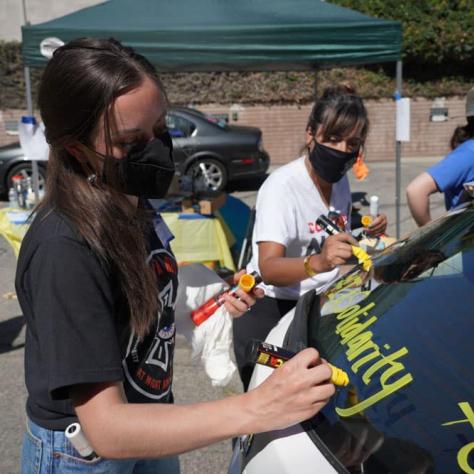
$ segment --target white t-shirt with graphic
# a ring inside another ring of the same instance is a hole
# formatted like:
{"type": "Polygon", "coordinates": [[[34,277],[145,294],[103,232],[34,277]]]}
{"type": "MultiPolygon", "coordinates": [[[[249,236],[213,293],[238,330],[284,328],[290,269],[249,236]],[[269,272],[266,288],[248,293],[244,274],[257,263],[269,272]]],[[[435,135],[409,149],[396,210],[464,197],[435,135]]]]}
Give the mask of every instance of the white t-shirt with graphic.
{"type": "MultiPolygon", "coordinates": [[[[303,156],[272,172],[263,184],[258,193],[256,204],[256,217],[252,242],[252,258],[247,267],[248,271],[259,271],[258,262],[258,242],[269,241],[278,243],[286,247],[285,257],[302,257],[315,252],[319,253],[324,240],[328,235],[314,223],[321,214],[328,215],[329,209],[323,201],[319,192],[306,169],[303,156]]],[[[337,277],[340,269],[336,268],[331,271],[319,274],[288,287],[278,287],[271,285],[261,284],[267,296],[276,298],[296,300],[307,291],[313,289],[320,291],[329,283],[337,277]]],[[[350,227],[351,195],[347,175],[338,182],[333,184],[331,196],[330,207],[340,212],[348,231],[350,227]]]]}

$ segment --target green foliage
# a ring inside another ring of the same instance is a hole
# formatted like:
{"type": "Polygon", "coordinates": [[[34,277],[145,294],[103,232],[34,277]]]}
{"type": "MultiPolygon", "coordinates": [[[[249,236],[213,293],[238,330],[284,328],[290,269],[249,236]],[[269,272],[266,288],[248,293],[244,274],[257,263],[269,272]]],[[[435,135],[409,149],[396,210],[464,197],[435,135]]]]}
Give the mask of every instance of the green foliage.
{"type": "MultiPolygon", "coordinates": [[[[394,64],[365,67],[336,67],[313,72],[209,73],[165,73],[160,75],[172,103],[184,105],[197,105],[211,103],[230,104],[236,102],[246,104],[305,104],[313,102],[315,94],[331,83],[338,82],[347,82],[354,86],[361,96],[368,99],[391,98],[395,87],[394,64]]],[[[405,95],[413,97],[433,97],[459,95],[463,96],[472,85],[472,71],[466,67],[459,73],[455,74],[447,68],[433,63],[430,67],[421,68],[417,73],[405,74],[403,90],[405,95]]],[[[19,42],[0,42],[0,109],[13,108],[26,108],[24,75],[19,42]]],[[[33,98],[34,104],[42,69],[31,69],[33,98]]],[[[366,3],[391,4],[391,1],[384,2],[373,0],[366,3]]]]}
{"type": "Polygon", "coordinates": [[[448,64],[463,64],[467,67],[474,67],[474,0],[332,0],[332,2],[379,18],[399,20],[402,24],[403,30],[403,46],[404,60],[407,64],[418,63],[435,65],[448,64]]]}
{"type": "MultiPolygon", "coordinates": [[[[26,107],[25,91],[24,72],[21,54],[21,48],[20,43],[13,41],[8,42],[0,41],[0,109],[9,108],[16,108],[21,109],[26,107]]],[[[31,78],[33,95],[35,96],[42,70],[31,70],[31,78]]]]}

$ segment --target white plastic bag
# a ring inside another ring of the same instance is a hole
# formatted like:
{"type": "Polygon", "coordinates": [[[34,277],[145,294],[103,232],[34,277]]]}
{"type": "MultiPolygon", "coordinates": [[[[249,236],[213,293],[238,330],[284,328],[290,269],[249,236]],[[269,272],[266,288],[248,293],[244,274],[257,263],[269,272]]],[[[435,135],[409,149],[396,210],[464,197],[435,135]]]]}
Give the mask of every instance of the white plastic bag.
{"type": "Polygon", "coordinates": [[[49,153],[49,146],[46,140],[44,132],[44,124],[42,123],[38,124],[34,116],[24,116],[20,118],[18,125],[18,129],[20,145],[25,156],[29,160],[47,160],[49,153]]]}
{"type": "Polygon", "coordinates": [[[195,309],[222,290],[227,287],[226,283],[214,272],[201,264],[191,264],[179,268],[179,284],[175,312],[177,332],[185,336],[192,347],[192,360],[201,360],[207,374],[210,378],[213,386],[223,386],[228,385],[237,368],[231,358],[232,342],[232,317],[223,306],[219,307],[216,312],[200,325],[196,326],[191,319],[191,311],[195,309]]]}

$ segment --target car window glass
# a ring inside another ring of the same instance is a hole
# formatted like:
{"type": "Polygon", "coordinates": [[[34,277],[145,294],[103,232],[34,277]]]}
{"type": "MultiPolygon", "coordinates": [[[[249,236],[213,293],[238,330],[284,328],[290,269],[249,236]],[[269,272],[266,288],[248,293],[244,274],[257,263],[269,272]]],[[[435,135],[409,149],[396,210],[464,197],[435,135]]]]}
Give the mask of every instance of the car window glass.
{"type": "Polygon", "coordinates": [[[472,472],[474,455],[474,381],[472,339],[474,332],[474,312],[472,308],[474,289],[474,209],[472,205],[437,221],[374,257],[372,269],[368,272],[356,270],[339,279],[320,298],[320,316],[310,320],[309,340],[327,360],[346,371],[350,379],[349,386],[338,389],[336,394],[311,423],[309,432],[317,435],[345,468],[351,472],[379,473],[383,472],[428,473],[472,472]]]}
{"type": "Polygon", "coordinates": [[[169,113],[166,117],[166,125],[171,136],[175,138],[183,138],[191,136],[195,129],[196,128],[193,122],[182,117],[174,114],[169,113]]]}

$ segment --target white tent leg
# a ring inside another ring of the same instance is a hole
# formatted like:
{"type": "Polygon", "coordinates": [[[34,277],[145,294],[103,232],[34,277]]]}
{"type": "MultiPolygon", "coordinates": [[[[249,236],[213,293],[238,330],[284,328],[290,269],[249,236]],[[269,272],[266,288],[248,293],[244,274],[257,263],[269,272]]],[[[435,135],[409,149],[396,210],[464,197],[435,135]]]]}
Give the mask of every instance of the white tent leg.
{"type": "MultiPolygon", "coordinates": [[[[27,112],[29,116],[33,116],[32,92],[31,89],[31,76],[30,69],[27,65],[24,68],[25,88],[27,107],[27,112]]],[[[39,200],[39,176],[38,165],[36,160],[32,160],[32,184],[35,196],[35,204],[38,204],[39,200]]]]}
{"type": "MultiPolygon", "coordinates": [[[[396,143],[396,194],[395,198],[396,212],[396,238],[399,239],[400,237],[400,206],[401,184],[401,142],[397,140],[396,143]]],[[[396,89],[401,98],[402,95],[402,61],[396,61],[396,89]]]]}

